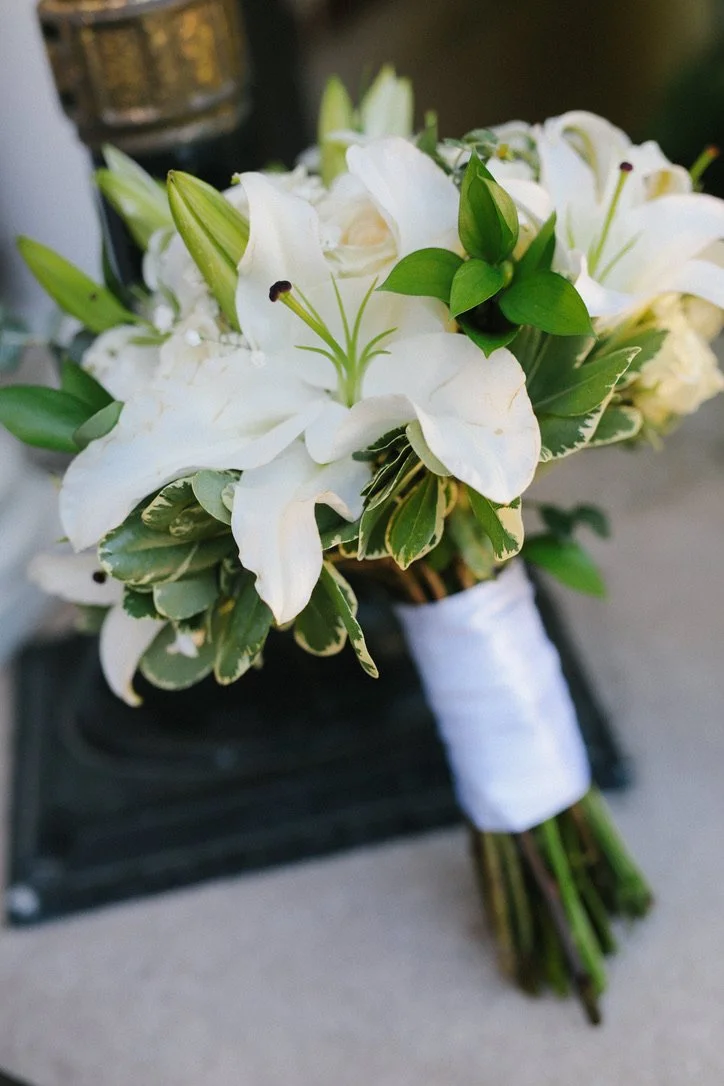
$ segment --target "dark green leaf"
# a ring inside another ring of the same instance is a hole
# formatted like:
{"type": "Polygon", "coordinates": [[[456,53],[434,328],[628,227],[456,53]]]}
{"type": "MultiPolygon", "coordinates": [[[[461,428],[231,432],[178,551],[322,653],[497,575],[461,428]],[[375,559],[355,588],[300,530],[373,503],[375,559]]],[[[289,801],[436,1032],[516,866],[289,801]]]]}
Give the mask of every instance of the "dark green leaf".
{"type": "Polygon", "coordinates": [[[169,651],[175,647],[177,632],[171,624],[167,624],[160,632],[141,660],[140,670],[147,680],[157,687],[164,690],[183,690],[197,684],[211,672],[213,666],[215,649],[213,642],[207,638],[197,645],[197,655],[191,657],[177,651],[169,651]]]}
{"type": "Polygon", "coordinates": [[[61,389],[89,406],[92,415],[113,402],[113,398],[101,384],[88,372],[75,362],[67,358],[61,362],[61,389]]]}
{"type": "Polygon", "coordinates": [[[244,570],[240,576],[238,594],[234,600],[221,605],[218,610],[218,618],[215,627],[216,657],[214,667],[215,677],[220,684],[227,685],[236,681],[251,667],[261,652],[273,621],[272,613],[258,595],[253,575],[244,570]]]}
{"type": "Polygon", "coordinates": [[[75,431],[73,437],[78,448],[83,449],[93,441],[104,436],[114,428],[121,414],[124,404],[118,401],[112,401],[94,414],[75,431]]]}
{"type": "Polygon", "coordinates": [[[137,509],[117,528],[106,535],[99,545],[99,558],[106,572],[131,585],[151,585],[179,579],[213,567],[234,549],[233,538],[229,535],[194,543],[182,542],[143,523],[140,513],[137,509]]]}
{"type": "Polygon", "coordinates": [[[472,258],[460,266],[454,277],[450,294],[450,315],[456,317],[474,308],[495,295],[504,284],[506,277],[502,267],[489,264],[477,258],[472,258]]]}
{"type": "Polygon", "coordinates": [[[549,270],[555,253],[556,241],[555,233],[556,219],[555,211],[543,224],[540,230],[515,266],[515,278],[520,279],[540,270],[549,270]]]}
{"type": "Polygon", "coordinates": [[[123,609],[132,617],[138,619],[151,618],[157,620],[160,616],[156,609],[154,602],[153,593],[148,591],[139,592],[124,585],[123,598],[123,609]]]}
{"type": "Polygon", "coordinates": [[[396,445],[403,445],[407,443],[404,425],[387,432],[364,450],[353,454],[353,459],[362,461],[375,460],[379,454],[396,445]]]}
{"type": "Polygon", "coordinates": [[[448,304],[454,276],[463,263],[461,257],[451,251],[439,248],[426,248],[414,252],[403,258],[393,269],[383,284],[376,289],[407,295],[434,297],[448,304]]]}
{"type": "Polygon", "coordinates": [[[560,380],[555,390],[549,390],[546,395],[537,397],[532,403],[537,413],[554,414],[560,416],[579,416],[595,410],[601,403],[607,402],[621,377],[627,370],[636,352],[636,348],[627,348],[598,358],[561,374],[560,380]]]}
{"type": "Polygon", "coordinates": [[[41,386],[15,385],[0,389],[0,422],[16,437],[28,445],[65,453],[77,453],[79,448],[74,439],[75,432],[87,419],[90,412],[88,405],[69,393],[41,386]]]}
{"type": "Polygon", "coordinates": [[[519,229],[518,215],[514,203],[508,195],[492,178],[477,155],[473,153],[462,178],[458,227],[461,241],[469,255],[496,264],[505,259],[513,250],[517,241],[519,229]]]}
{"type": "Polygon", "coordinates": [[[597,535],[601,538],[609,538],[611,533],[609,520],[603,510],[596,506],[585,504],[581,504],[572,509],[572,514],[577,525],[582,524],[587,526],[597,535]]]}
{"type": "Polygon", "coordinates": [[[496,332],[484,332],[476,328],[469,322],[461,319],[460,325],[465,334],[488,356],[497,349],[508,346],[515,338],[519,330],[517,326],[511,325],[496,332]]]}
{"type": "MultiPolygon", "coordinates": [[[[389,553],[387,548],[386,537],[387,526],[395,508],[395,501],[390,501],[379,505],[373,508],[366,508],[360,519],[356,551],[358,559],[375,560],[387,557],[389,553]]],[[[343,548],[346,554],[350,548],[343,548]]]]}
{"type": "Polygon", "coordinates": [[[499,298],[500,309],[509,320],[518,325],[533,325],[553,335],[593,335],[590,317],[583,301],[573,285],[563,277],[551,271],[539,270],[517,278],[499,298]]]}
{"type": "Polygon", "coordinates": [[[380,674],[368,650],[362,630],[356,618],[357,604],[356,598],[350,586],[338,571],[329,563],[325,562],[322,571],[320,579],[345,627],[351,644],[359,662],[364,671],[374,679],[380,674]]]}
{"type": "Polygon", "coordinates": [[[99,333],[121,324],[138,323],[140,318],[120,304],[110,291],[93,281],[76,267],[52,250],[27,237],[20,237],[17,243],[20,252],[30,270],[43,288],[64,311],[75,317],[93,332],[99,333]]]}
{"type": "Polygon", "coordinates": [[[219,592],[218,583],[215,571],[210,569],[197,576],[153,586],[153,599],[155,607],[159,614],[167,618],[175,620],[187,619],[208,609],[217,599],[219,592]]]}
{"type": "Polygon", "coordinates": [[[606,592],[605,585],[599,570],[586,550],[572,540],[563,541],[549,535],[540,535],[528,539],[523,549],[524,558],[529,562],[544,569],[564,584],[580,592],[599,597],[605,596],[606,592]]]}
{"type": "Polygon", "coordinates": [[[444,484],[438,476],[426,472],[424,478],[401,500],[392,513],[386,532],[387,548],[397,563],[404,571],[413,562],[426,554],[439,542],[443,532],[446,501],[444,484]]]}
{"type": "Polygon", "coordinates": [[[524,535],[520,498],[506,507],[493,502],[467,486],[467,493],[471,510],[481,527],[489,538],[496,558],[500,560],[508,559],[518,553],[522,546],[524,535]]]}
{"type": "Polygon", "coordinates": [[[542,445],[540,459],[542,463],[562,458],[588,445],[594,434],[605,409],[605,402],[586,415],[567,417],[542,414],[538,414],[542,445]]]}
{"type": "Polygon", "coordinates": [[[379,470],[373,481],[374,486],[369,493],[366,502],[366,509],[371,511],[383,504],[393,500],[407,489],[416,475],[423,471],[419,457],[409,448],[389,463],[379,470]]]}
{"type": "Polygon", "coordinates": [[[296,619],[294,626],[294,638],[297,644],[312,655],[321,656],[335,655],[342,650],[347,640],[347,629],[330,594],[321,579],[317,583],[307,606],[296,619]]]}
{"type": "Polygon", "coordinates": [[[607,445],[631,439],[637,435],[643,426],[643,417],[640,411],[633,407],[627,406],[617,406],[609,405],[602,415],[589,444],[591,447],[607,445]]]}

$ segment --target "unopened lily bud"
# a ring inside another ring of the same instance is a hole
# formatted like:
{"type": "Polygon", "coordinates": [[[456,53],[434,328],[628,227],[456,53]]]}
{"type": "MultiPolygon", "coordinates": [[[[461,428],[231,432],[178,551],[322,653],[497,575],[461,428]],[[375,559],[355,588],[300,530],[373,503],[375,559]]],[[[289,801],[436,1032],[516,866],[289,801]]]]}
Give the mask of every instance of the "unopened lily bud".
{"type": "Polygon", "coordinates": [[[145,251],[153,234],[159,229],[171,229],[173,225],[164,186],[153,178],[131,158],[115,148],[105,145],[103,152],[108,168],[95,171],[95,180],[103,195],[123,219],[138,246],[145,251]]]}
{"type": "Polygon", "coordinates": [[[327,82],[322,98],[319,114],[317,136],[321,154],[321,172],[323,181],[328,187],[335,178],[346,169],[346,144],[335,140],[333,134],[352,129],[354,125],[354,107],[346,88],[338,77],[332,76],[327,82]]]}
{"type": "Polygon", "coordinates": [[[400,136],[407,139],[412,135],[414,106],[412,86],[409,79],[397,77],[394,68],[389,65],[384,65],[360,103],[360,117],[362,131],[367,138],[375,138],[389,136],[400,136]]]}
{"type": "Polygon", "coordinates": [[[168,176],[168,199],[175,224],[186,246],[232,328],[239,329],[235,300],[239,263],[244,255],[249,235],[248,222],[216,189],[191,175],[178,171],[171,171],[168,176]]]}

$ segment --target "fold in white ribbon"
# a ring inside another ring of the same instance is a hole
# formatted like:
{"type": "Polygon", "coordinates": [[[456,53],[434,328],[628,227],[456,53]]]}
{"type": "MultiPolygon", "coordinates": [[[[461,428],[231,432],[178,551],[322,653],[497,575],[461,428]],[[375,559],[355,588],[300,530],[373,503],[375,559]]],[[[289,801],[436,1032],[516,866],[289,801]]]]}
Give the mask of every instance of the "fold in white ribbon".
{"type": "Polygon", "coordinates": [[[399,605],[396,610],[447,751],[460,806],[479,829],[495,832],[523,832],[562,811],[582,797],[590,787],[590,768],[568,689],[562,674],[558,653],[546,635],[534,601],[533,590],[522,564],[514,561],[497,578],[456,595],[422,606],[399,605]]]}

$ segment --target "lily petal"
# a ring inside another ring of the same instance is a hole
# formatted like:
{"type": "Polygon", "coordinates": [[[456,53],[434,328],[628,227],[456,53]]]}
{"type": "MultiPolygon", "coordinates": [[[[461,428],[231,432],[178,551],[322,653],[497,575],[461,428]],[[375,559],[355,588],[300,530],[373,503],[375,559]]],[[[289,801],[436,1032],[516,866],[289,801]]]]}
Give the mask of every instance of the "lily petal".
{"type": "Polygon", "coordinates": [[[367,145],[350,147],[346,153],[349,172],[361,181],[388,222],[396,238],[399,259],[418,249],[429,247],[441,247],[459,251],[457,224],[460,194],[451,179],[430,158],[405,139],[393,137],[377,140],[367,145]]]}
{"type": "Polygon", "coordinates": [[[138,340],[142,333],[136,325],[121,325],[101,333],[83,354],[83,367],[99,381],[116,400],[124,401],[140,389],[146,387],[158,367],[160,355],[158,347],[138,344],[133,341],[138,340]]]}
{"type": "Polygon", "coordinates": [[[125,702],[134,707],[140,705],[142,700],[133,688],[132,681],[141,658],[166,624],[162,621],[148,618],[136,619],[127,614],[121,605],[112,608],[105,620],[101,629],[99,646],[101,666],[109,686],[114,693],[125,702]]]}
{"type": "Polygon", "coordinates": [[[232,530],[238,545],[241,564],[257,575],[256,587],[260,597],[267,603],[279,625],[291,621],[306,606],[322,569],[323,553],[314,511],[316,503],[326,503],[352,522],[362,511],[361,491],[370,476],[366,465],[348,458],[323,467],[313,462],[302,443],[296,443],[270,464],[255,470],[245,472],[235,488],[232,517],[232,530]]]}
{"type": "Polygon", "coordinates": [[[700,260],[691,260],[678,269],[668,280],[666,289],[685,294],[690,294],[703,299],[722,309],[724,305],[724,268],[708,261],[700,260]]]}
{"type": "Polygon", "coordinates": [[[47,592],[64,600],[82,605],[109,607],[120,603],[123,595],[123,584],[109,576],[102,569],[95,553],[76,554],[59,551],[38,554],[29,562],[28,577],[47,592]]]}

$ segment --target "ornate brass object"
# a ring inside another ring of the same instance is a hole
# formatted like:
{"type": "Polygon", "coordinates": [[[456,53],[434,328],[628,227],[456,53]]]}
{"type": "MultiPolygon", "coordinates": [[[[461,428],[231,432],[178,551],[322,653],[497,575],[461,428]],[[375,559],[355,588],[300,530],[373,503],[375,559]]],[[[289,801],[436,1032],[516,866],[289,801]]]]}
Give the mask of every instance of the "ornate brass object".
{"type": "Polygon", "coordinates": [[[94,150],[107,141],[131,153],[154,153],[187,141],[211,138],[233,130],[248,107],[247,98],[248,68],[245,32],[238,0],[39,0],[39,17],[62,107],[77,126],[82,140],[94,150]]]}

